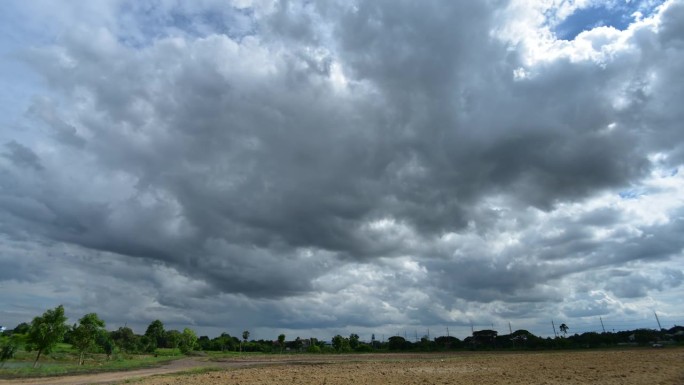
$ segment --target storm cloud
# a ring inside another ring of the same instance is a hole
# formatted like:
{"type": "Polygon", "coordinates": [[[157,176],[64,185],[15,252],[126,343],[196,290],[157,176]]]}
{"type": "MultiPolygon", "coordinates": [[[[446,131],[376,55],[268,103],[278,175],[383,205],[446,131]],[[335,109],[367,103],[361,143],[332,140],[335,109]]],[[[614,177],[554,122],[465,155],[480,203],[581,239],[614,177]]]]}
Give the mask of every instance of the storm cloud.
{"type": "Polygon", "coordinates": [[[684,317],[673,298],[682,295],[684,180],[678,171],[684,160],[684,116],[678,102],[684,99],[684,2],[671,0],[646,8],[622,29],[606,26],[587,29],[570,40],[557,39],[552,28],[575,10],[517,0],[444,2],[378,1],[367,2],[209,1],[199,3],[102,1],[81,8],[68,4],[10,2],[9,9],[26,22],[10,21],[18,37],[2,46],[39,84],[21,77],[11,83],[32,95],[15,103],[13,116],[3,118],[0,154],[0,250],[3,323],[23,322],[52,304],[67,303],[74,313],[96,311],[111,324],[144,325],[157,317],[172,325],[191,325],[209,334],[253,328],[268,338],[279,330],[305,335],[355,331],[394,333],[403,328],[515,323],[534,332],[553,317],[583,326],[599,315],[640,324],[656,310],[673,323],[684,317]]]}

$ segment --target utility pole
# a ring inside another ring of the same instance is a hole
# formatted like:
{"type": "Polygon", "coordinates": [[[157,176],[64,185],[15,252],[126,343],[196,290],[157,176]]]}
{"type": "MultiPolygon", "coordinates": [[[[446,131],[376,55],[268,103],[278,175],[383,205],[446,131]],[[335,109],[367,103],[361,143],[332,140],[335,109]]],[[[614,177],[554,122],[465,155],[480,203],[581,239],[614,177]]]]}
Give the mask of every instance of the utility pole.
{"type": "Polygon", "coordinates": [[[656,312],[654,310],[654,314],[657,321],[659,327],[659,331],[662,330],[662,327],[656,312]]]}
{"type": "Polygon", "coordinates": [[[447,337],[449,337],[450,336],[449,331],[448,325],[446,329],[447,333],[447,337]]]}
{"type": "Polygon", "coordinates": [[[509,328],[509,334],[513,335],[512,334],[512,329],[510,321],[508,322],[509,328]]]}
{"type": "Polygon", "coordinates": [[[602,324],[603,333],[606,333],[604,325],[602,319],[602,317],[598,317],[600,318],[601,326],[602,324]]]}
{"type": "Polygon", "coordinates": [[[555,325],[553,320],[551,320],[552,325],[554,333],[554,335],[557,339],[558,336],[556,332],[555,325]]]}

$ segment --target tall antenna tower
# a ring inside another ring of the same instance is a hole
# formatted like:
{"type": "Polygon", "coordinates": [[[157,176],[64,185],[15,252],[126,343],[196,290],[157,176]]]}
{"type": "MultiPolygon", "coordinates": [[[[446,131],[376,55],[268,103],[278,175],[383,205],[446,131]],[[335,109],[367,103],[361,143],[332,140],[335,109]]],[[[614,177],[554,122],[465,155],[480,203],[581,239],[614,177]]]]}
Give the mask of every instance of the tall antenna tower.
{"type": "Polygon", "coordinates": [[[557,338],[558,337],[555,327],[554,321],[552,319],[551,321],[553,329],[554,335],[557,338]]]}
{"type": "Polygon", "coordinates": [[[606,332],[602,319],[602,317],[598,317],[600,318],[601,325],[603,330],[603,333],[607,333],[606,332]]]}
{"type": "Polygon", "coordinates": [[[658,324],[659,328],[659,330],[662,330],[662,327],[656,312],[654,310],[654,314],[658,324]]]}

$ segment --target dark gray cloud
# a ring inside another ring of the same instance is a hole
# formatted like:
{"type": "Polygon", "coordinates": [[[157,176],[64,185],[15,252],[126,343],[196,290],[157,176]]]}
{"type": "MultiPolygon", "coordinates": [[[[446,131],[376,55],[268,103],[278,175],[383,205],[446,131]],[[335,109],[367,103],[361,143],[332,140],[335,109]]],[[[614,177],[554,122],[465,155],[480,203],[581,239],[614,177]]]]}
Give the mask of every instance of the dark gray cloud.
{"type": "MultiPolygon", "coordinates": [[[[682,277],[675,274],[682,251],[681,199],[684,184],[675,169],[682,164],[681,112],[676,103],[682,95],[681,1],[668,1],[654,17],[623,32],[598,29],[580,34],[576,41],[546,47],[546,57],[531,58],[529,46],[496,32],[525,15],[517,2],[488,1],[422,4],[379,0],[371,3],[274,3],[235,8],[217,4],[182,6],[117,3],[87,10],[94,19],[71,26],[58,20],[74,20],[67,6],[49,27],[61,33],[18,54],[46,83],[22,113],[28,129],[21,139],[6,142],[0,161],[0,230],[9,243],[33,249],[29,262],[6,261],[12,273],[0,275],[0,282],[35,280],[50,274],[30,267],[33,260],[60,265],[76,285],[96,287],[72,300],[77,309],[105,312],[118,323],[128,317],[143,323],[158,316],[212,330],[221,325],[296,330],[389,329],[412,325],[489,323],[511,317],[533,322],[540,308],[572,317],[630,313],[649,294],[680,292],[682,277]],[[53,262],[41,255],[57,247],[71,250],[53,262]],[[640,263],[659,267],[641,275],[635,270],[640,263]],[[224,302],[240,312],[213,310],[224,302]],[[141,297],[134,300],[129,287],[140,287],[141,297]],[[513,16],[503,17],[501,10],[508,6],[513,16]]],[[[67,282],[50,275],[56,286],[71,293],[67,282]]]]}
{"type": "Polygon", "coordinates": [[[15,141],[11,141],[5,144],[6,151],[2,155],[11,161],[15,166],[22,167],[32,168],[36,170],[40,170],[43,168],[41,164],[40,159],[31,149],[15,141]]]}

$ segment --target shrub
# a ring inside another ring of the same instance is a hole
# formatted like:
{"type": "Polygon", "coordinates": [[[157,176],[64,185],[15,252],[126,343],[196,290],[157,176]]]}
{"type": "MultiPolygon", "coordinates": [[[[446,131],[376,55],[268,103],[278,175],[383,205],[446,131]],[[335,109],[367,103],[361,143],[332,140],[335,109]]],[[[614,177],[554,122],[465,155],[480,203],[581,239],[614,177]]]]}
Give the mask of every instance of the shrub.
{"type": "Polygon", "coordinates": [[[373,350],[373,349],[370,345],[366,344],[360,344],[355,350],[355,351],[360,352],[372,352],[373,350]]]}

